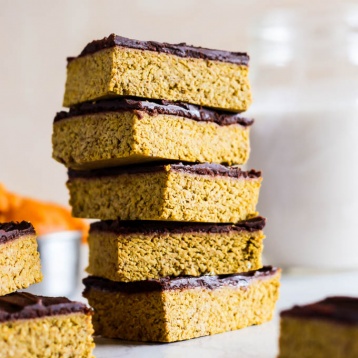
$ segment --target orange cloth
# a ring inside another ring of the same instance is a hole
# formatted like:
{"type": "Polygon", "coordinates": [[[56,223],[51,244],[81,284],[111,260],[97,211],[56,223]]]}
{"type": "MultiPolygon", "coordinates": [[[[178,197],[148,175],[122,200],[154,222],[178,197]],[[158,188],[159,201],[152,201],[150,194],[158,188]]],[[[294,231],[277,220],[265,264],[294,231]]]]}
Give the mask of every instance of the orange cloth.
{"type": "Polygon", "coordinates": [[[31,222],[35,229],[38,235],[40,235],[52,232],[68,230],[79,230],[83,232],[83,240],[86,240],[89,226],[87,222],[81,219],[72,218],[70,211],[66,208],[57,204],[39,201],[31,198],[23,197],[7,191],[5,187],[0,182],[0,222],[19,221],[25,220],[31,222]]]}

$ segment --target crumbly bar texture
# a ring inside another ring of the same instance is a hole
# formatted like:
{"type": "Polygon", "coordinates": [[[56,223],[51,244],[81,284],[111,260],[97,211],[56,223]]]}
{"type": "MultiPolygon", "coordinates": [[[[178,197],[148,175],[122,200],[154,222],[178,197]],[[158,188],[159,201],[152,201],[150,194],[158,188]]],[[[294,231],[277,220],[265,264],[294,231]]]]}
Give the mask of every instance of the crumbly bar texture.
{"type": "Polygon", "coordinates": [[[92,352],[94,345],[92,337],[93,330],[90,316],[82,314],[74,313],[75,314],[44,317],[28,320],[15,321],[0,323],[0,357],[5,358],[15,357],[30,358],[36,357],[40,358],[49,357],[93,357],[92,352]]]}
{"type": "Polygon", "coordinates": [[[53,157],[67,167],[77,169],[89,169],[154,161],[169,159],[174,160],[192,162],[207,162],[235,164],[244,164],[247,160],[250,152],[249,135],[250,128],[238,124],[222,125],[212,122],[198,121],[178,116],[163,114],[152,116],[144,112],[109,112],[84,115],[58,121],[54,123],[52,140],[53,146],[53,157]]]}
{"type": "Polygon", "coordinates": [[[320,320],[306,320],[295,318],[287,318],[281,319],[280,353],[279,358],[337,358],[341,357],[350,358],[354,358],[358,357],[358,326],[343,325],[331,322],[320,320]]]}
{"type": "MultiPolygon", "coordinates": [[[[89,265],[86,271],[92,275],[103,277],[111,280],[125,282],[152,279],[168,276],[172,277],[189,275],[193,276],[230,274],[236,272],[244,272],[258,269],[262,267],[261,255],[263,247],[264,234],[260,228],[251,229],[244,224],[228,225],[198,224],[191,228],[192,224],[181,224],[170,226],[164,222],[138,222],[138,232],[134,231],[136,224],[131,222],[102,222],[91,225],[89,236],[89,265]],[[152,229],[145,232],[148,226],[152,229]]],[[[248,220],[248,224],[257,222],[260,226],[264,218],[248,220]]]]}
{"type": "Polygon", "coordinates": [[[29,293],[23,293],[18,292],[0,297],[0,358],[36,357],[40,358],[47,357],[93,357],[92,352],[94,345],[92,336],[93,332],[92,319],[92,310],[82,303],[71,301],[63,297],[52,297],[36,296],[29,293]]]}
{"type": "MultiPolygon", "coordinates": [[[[196,171],[189,172],[185,169],[200,168],[201,165],[163,165],[160,169],[147,172],[122,172],[118,174],[114,172],[104,176],[88,176],[81,172],[70,172],[70,178],[67,183],[70,193],[70,203],[74,217],[93,218],[104,220],[157,220],[228,223],[233,223],[250,218],[257,215],[256,209],[262,177],[256,172],[252,175],[248,172],[241,172],[236,178],[220,173],[212,175],[200,174],[196,171]]],[[[227,175],[226,167],[220,166],[227,175]]]]}
{"type": "Polygon", "coordinates": [[[220,285],[213,287],[209,283],[191,287],[181,286],[147,292],[132,292],[109,290],[92,286],[85,281],[86,288],[84,294],[95,311],[94,318],[94,324],[95,332],[105,337],[139,341],[168,342],[178,341],[225,332],[263,323],[269,321],[272,317],[279,290],[279,270],[276,273],[264,279],[246,280],[242,277],[240,285],[220,285]]]}
{"type": "Polygon", "coordinates": [[[0,224],[0,296],[25,288],[42,280],[42,276],[40,262],[40,257],[37,248],[36,234],[31,224],[26,222],[18,223],[10,222],[12,223],[0,224]]]}
{"type": "Polygon", "coordinates": [[[209,107],[219,108],[234,111],[243,111],[247,110],[252,101],[248,75],[248,65],[197,58],[181,57],[166,53],[136,49],[116,45],[82,57],[77,57],[69,62],[67,68],[67,78],[63,106],[70,107],[83,102],[116,96],[135,96],[144,98],[163,99],[174,101],[181,101],[209,107]]]}
{"type": "Polygon", "coordinates": [[[279,358],[337,358],[341,357],[350,358],[358,357],[358,298],[340,297],[331,297],[322,301],[306,306],[296,306],[292,309],[281,313],[281,329],[279,345],[280,349],[279,358]]]}

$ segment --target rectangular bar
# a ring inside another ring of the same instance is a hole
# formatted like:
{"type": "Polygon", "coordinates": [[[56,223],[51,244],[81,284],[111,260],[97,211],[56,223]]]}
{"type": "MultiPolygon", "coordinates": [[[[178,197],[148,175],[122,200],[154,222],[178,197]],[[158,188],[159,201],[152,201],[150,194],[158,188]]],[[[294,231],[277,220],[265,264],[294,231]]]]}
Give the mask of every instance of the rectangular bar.
{"type": "Polygon", "coordinates": [[[123,282],[138,281],[169,276],[173,277],[182,276],[220,275],[256,270],[262,267],[261,257],[264,235],[262,231],[266,221],[261,216],[232,225],[228,224],[202,224],[174,222],[118,221],[102,221],[91,224],[88,241],[89,245],[89,266],[86,271],[92,275],[123,282]]]}
{"type": "Polygon", "coordinates": [[[23,358],[36,357],[74,357],[93,358],[92,352],[94,345],[92,336],[93,330],[91,319],[92,317],[92,311],[83,304],[78,302],[73,302],[63,297],[49,297],[37,296],[27,293],[20,293],[16,292],[2,297],[0,297],[0,357],[19,357],[23,358]]]}
{"type": "Polygon", "coordinates": [[[247,110],[251,102],[251,94],[248,76],[248,66],[249,58],[246,53],[213,50],[181,44],[176,45],[146,41],[138,41],[125,38],[113,34],[108,37],[88,44],[78,57],[68,59],[66,88],[63,105],[67,107],[78,105],[79,103],[117,96],[134,96],[144,98],[161,99],[186,102],[202,106],[218,108],[239,112],[247,110]]]}
{"type": "Polygon", "coordinates": [[[23,289],[42,280],[42,276],[40,264],[40,257],[37,248],[36,234],[32,225],[27,221],[18,222],[0,223],[0,296],[13,292],[19,289],[23,289]]]}
{"type": "Polygon", "coordinates": [[[233,223],[250,218],[257,215],[256,208],[262,178],[260,172],[253,171],[245,172],[236,167],[226,167],[221,165],[211,164],[185,165],[180,163],[176,164],[147,165],[111,168],[89,171],[69,171],[69,179],[67,183],[70,193],[70,203],[72,207],[72,212],[75,217],[94,218],[105,220],[157,220],[228,223],[233,223]]]}
{"type": "Polygon", "coordinates": [[[84,279],[85,289],[84,294],[95,311],[93,319],[95,332],[105,337],[139,341],[170,342],[178,341],[220,333],[266,322],[271,319],[278,296],[279,286],[280,270],[267,267],[260,270],[242,274],[218,276],[186,277],[125,283],[115,282],[92,276],[84,279]]]}
{"type": "Polygon", "coordinates": [[[59,112],[54,119],[52,140],[54,159],[73,169],[89,169],[162,160],[174,160],[190,162],[206,162],[234,164],[244,164],[247,160],[250,152],[249,135],[249,129],[254,120],[245,118],[237,114],[206,109],[183,103],[176,103],[165,101],[139,100],[124,98],[82,104],[68,112],[59,112]]]}
{"type": "Polygon", "coordinates": [[[301,306],[296,306],[291,309],[281,312],[280,354],[279,358],[304,358],[313,357],[317,358],[338,357],[353,358],[358,357],[358,298],[348,297],[329,297],[321,301],[312,304],[301,306]]]}

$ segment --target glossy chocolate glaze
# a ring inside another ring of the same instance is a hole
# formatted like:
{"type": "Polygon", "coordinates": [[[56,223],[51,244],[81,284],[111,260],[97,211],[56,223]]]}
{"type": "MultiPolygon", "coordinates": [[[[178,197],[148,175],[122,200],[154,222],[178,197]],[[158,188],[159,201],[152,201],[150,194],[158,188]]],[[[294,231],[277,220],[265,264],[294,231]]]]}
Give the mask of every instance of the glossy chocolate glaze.
{"type": "Polygon", "coordinates": [[[280,269],[267,266],[259,270],[236,274],[227,275],[205,276],[195,277],[189,276],[172,278],[168,277],[163,278],[132,282],[116,282],[94,276],[90,276],[84,279],[83,282],[85,286],[84,295],[85,296],[92,290],[110,292],[139,293],[172,290],[182,290],[195,288],[199,287],[205,289],[216,289],[229,286],[239,288],[247,288],[254,280],[261,280],[273,277],[280,269]]]}
{"type": "Polygon", "coordinates": [[[291,309],[281,312],[281,317],[307,318],[312,319],[321,319],[334,321],[349,324],[358,324],[358,298],[339,296],[335,296],[333,297],[329,297],[321,301],[311,304],[303,306],[295,306],[291,309]]]}
{"type": "Polygon", "coordinates": [[[200,223],[181,222],[149,221],[126,221],[114,220],[100,221],[90,224],[90,234],[97,232],[101,233],[106,232],[122,235],[126,235],[136,233],[147,235],[158,234],[164,235],[166,234],[199,233],[224,233],[245,231],[252,232],[258,231],[263,229],[267,220],[260,216],[233,224],[200,223]]]}
{"type": "Polygon", "coordinates": [[[64,297],[54,297],[36,296],[32,294],[23,292],[16,292],[0,297],[0,322],[13,321],[23,319],[33,319],[47,316],[64,315],[74,313],[79,313],[90,314],[92,311],[85,304],[78,302],[74,302],[64,297]]]}
{"type": "Polygon", "coordinates": [[[19,222],[15,222],[11,221],[13,222],[4,223],[0,223],[0,244],[3,244],[7,242],[18,238],[22,236],[29,235],[36,235],[35,230],[31,223],[25,221],[19,222]]]}
{"type": "MultiPolygon", "coordinates": [[[[172,44],[149,41],[142,41],[130,39],[112,34],[100,40],[94,40],[86,46],[78,57],[86,56],[107,48],[111,48],[116,46],[155,52],[164,53],[181,57],[197,58],[201,59],[232,63],[240,65],[248,66],[249,61],[249,57],[247,53],[239,52],[234,52],[210,49],[188,45],[186,43],[172,44]]],[[[66,60],[69,62],[75,59],[75,57],[70,57],[66,60]]]]}
{"type": "Polygon", "coordinates": [[[187,173],[192,174],[199,175],[227,177],[239,179],[239,178],[254,179],[261,177],[261,172],[253,170],[247,171],[242,171],[239,167],[233,166],[231,167],[218,164],[205,163],[201,164],[190,164],[178,163],[171,161],[163,161],[161,162],[155,162],[136,165],[125,166],[91,170],[77,170],[69,169],[68,172],[69,180],[77,178],[86,178],[86,179],[112,176],[116,176],[124,174],[131,174],[150,173],[170,171],[187,173]]]}
{"type": "Polygon", "coordinates": [[[171,165],[171,170],[179,172],[183,172],[193,174],[201,175],[216,176],[236,178],[256,178],[261,177],[261,172],[253,170],[247,171],[243,171],[240,167],[234,166],[225,166],[220,164],[216,164],[208,163],[190,165],[181,163],[171,165]]]}
{"type": "Polygon", "coordinates": [[[125,97],[106,100],[102,100],[95,102],[88,102],[80,104],[78,106],[70,108],[69,112],[63,111],[57,113],[54,119],[55,123],[62,120],[79,116],[91,114],[111,112],[115,112],[134,111],[141,119],[143,111],[151,116],[164,115],[171,115],[188,118],[196,121],[207,122],[213,122],[222,126],[226,125],[239,124],[245,127],[252,125],[254,120],[243,117],[236,113],[227,112],[218,110],[213,110],[182,102],[173,102],[162,100],[142,99],[125,97]]]}

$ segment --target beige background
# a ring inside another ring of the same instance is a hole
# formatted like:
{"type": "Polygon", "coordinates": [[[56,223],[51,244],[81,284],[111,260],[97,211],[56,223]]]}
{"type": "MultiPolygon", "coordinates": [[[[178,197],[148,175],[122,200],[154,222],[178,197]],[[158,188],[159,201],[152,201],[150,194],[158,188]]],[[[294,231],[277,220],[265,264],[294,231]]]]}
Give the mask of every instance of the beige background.
{"type": "Polygon", "coordinates": [[[249,166],[263,170],[264,180],[259,202],[259,210],[268,219],[265,254],[270,263],[286,266],[308,266],[322,268],[345,268],[358,267],[356,229],[358,206],[358,81],[358,2],[346,0],[269,0],[182,0],[178,1],[150,0],[92,0],[32,1],[0,0],[0,47],[1,55],[0,78],[0,180],[12,191],[65,204],[69,201],[65,185],[66,169],[51,159],[51,130],[53,117],[61,108],[66,72],[66,57],[78,54],[89,41],[115,33],[135,39],[180,42],[227,50],[248,51],[251,57],[250,76],[255,100],[247,115],[257,119],[252,131],[252,151],[249,166]]]}

